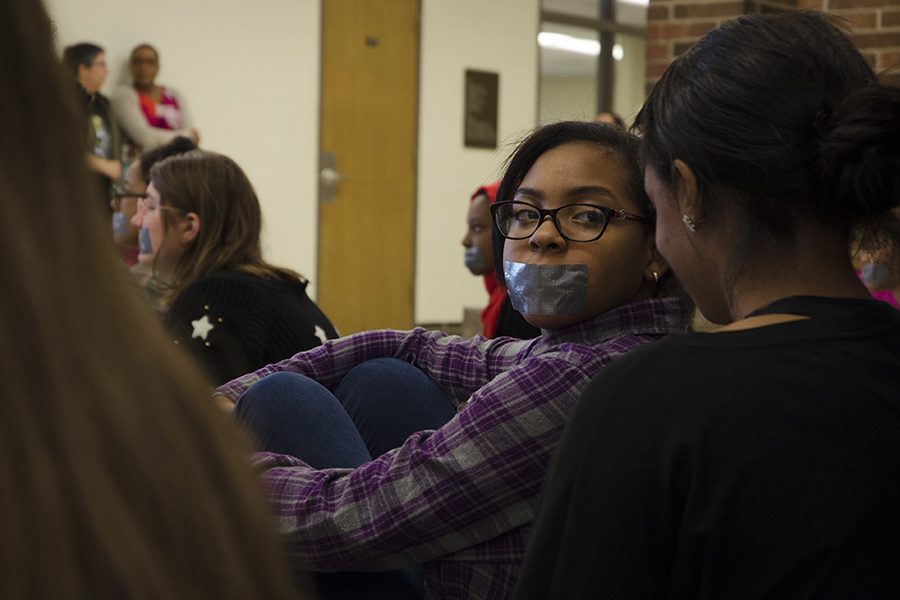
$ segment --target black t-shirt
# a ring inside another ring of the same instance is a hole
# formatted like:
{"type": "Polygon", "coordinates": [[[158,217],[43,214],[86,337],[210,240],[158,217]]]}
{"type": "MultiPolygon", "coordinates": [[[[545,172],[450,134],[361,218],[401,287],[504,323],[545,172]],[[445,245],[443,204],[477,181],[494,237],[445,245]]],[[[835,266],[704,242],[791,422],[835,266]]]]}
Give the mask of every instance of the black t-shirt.
{"type": "Polygon", "coordinates": [[[767,311],[806,315],[812,318],[743,331],[672,336],[619,359],[592,382],[570,421],[545,488],[516,598],[706,599],[775,598],[900,598],[900,313],[877,301],[796,297],[777,302],[767,311]]]}
{"type": "Polygon", "coordinates": [[[218,271],[186,287],[173,302],[165,318],[165,323],[175,342],[188,350],[206,370],[213,384],[219,385],[239,376],[317,346],[338,336],[331,322],[305,292],[306,282],[287,278],[267,279],[240,272],[218,271]]]}

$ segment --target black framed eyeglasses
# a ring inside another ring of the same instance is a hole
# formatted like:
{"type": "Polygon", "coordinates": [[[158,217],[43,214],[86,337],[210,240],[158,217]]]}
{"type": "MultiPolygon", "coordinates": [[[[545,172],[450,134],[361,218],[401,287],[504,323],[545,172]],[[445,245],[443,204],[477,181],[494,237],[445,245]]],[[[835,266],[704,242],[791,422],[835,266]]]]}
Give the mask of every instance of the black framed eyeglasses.
{"type": "Polygon", "coordinates": [[[553,209],[544,209],[525,202],[515,201],[504,201],[493,204],[490,208],[494,222],[502,236],[507,239],[518,240],[527,239],[534,234],[546,218],[550,217],[562,237],[570,241],[579,242],[588,242],[596,240],[602,236],[612,219],[628,220],[647,223],[649,219],[623,210],[590,204],[571,204],[553,209]]]}
{"type": "Polygon", "coordinates": [[[134,198],[140,201],[146,198],[148,194],[144,193],[134,192],[118,186],[114,186],[111,191],[110,198],[110,203],[114,211],[120,210],[122,200],[128,198],[134,198]]]}

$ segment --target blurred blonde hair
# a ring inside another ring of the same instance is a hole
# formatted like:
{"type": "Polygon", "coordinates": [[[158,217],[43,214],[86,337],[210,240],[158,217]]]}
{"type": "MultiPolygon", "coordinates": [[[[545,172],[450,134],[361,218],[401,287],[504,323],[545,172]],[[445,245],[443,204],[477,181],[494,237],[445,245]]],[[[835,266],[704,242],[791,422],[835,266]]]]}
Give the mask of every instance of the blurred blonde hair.
{"type": "Polygon", "coordinates": [[[84,162],[84,139],[70,81],[53,55],[51,29],[42,4],[35,0],[0,1],[0,120],[3,132],[0,150],[0,275],[0,383],[0,598],[296,598],[261,492],[247,464],[243,436],[208,399],[207,385],[187,360],[182,359],[138,299],[114,253],[108,224],[103,224],[84,162]]]}

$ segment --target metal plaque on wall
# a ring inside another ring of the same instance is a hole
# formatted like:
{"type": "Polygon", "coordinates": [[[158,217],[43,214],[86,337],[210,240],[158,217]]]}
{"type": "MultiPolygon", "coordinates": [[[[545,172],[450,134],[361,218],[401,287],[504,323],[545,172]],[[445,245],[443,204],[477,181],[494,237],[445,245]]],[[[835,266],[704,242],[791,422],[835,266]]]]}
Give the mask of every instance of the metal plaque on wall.
{"type": "Polygon", "coordinates": [[[497,143],[498,102],[499,74],[495,72],[465,70],[464,143],[465,147],[496,149],[497,143]]]}

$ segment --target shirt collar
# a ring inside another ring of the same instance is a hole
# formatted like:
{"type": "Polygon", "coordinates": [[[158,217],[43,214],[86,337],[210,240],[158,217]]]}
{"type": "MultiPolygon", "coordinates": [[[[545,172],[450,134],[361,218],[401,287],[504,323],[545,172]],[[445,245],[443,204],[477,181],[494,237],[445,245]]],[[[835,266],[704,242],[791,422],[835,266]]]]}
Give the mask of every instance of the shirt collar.
{"type": "Polygon", "coordinates": [[[630,303],[608,311],[594,318],[560,330],[553,331],[539,338],[538,346],[554,346],[564,342],[593,344],[622,335],[662,335],[685,332],[688,319],[687,303],[682,298],[669,297],[665,298],[653,298],[630,303]]]}

